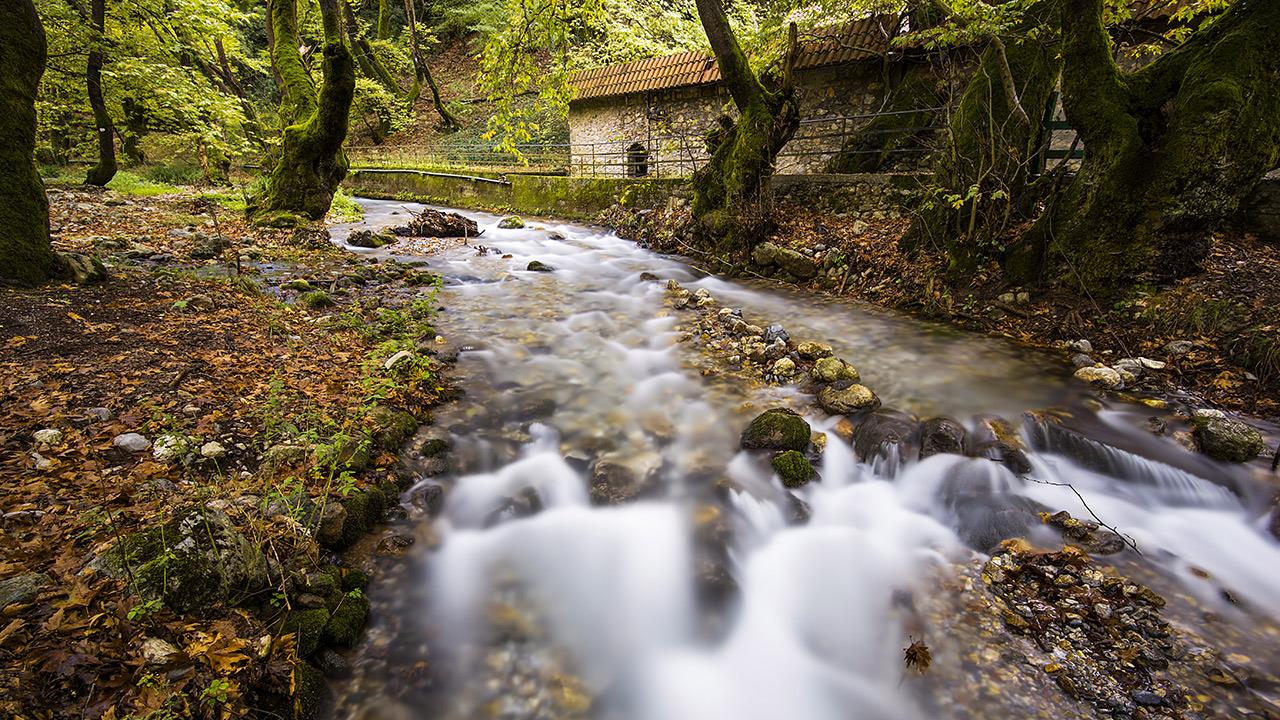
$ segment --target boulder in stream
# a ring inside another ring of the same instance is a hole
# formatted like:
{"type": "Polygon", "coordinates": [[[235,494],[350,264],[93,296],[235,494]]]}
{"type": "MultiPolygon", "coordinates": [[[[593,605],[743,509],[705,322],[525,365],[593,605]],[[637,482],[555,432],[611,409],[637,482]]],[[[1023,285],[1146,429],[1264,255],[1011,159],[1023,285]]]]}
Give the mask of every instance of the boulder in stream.
{"type": "Polygon", "coordinates": [[[875,409],[880,406],[880,400],[869,387],[849,381],[841,381],[826,386],[819,390],[817,397],[818,403],[823,410],[833,415],[846,414],[875,409]]]}
{"type": "Polygon", "coordinates": [[[810,481],[815,476],[815,470],[802,453],[794,450],[787,450],[775,454],[771,461],[771,465],[785,487],[790,488],[801,487],[810,481]]]}
{"type": "Polygon", "coordinates": [[[1201,452],[1215,459],[1223,461],[1241,463],[1250,461],[1262,452],[1265,444],[1262,436],[1256,429],[1240,421],[1228,418],[1206,417],[1193,418],[1193,432],[1201,452]]]}
{"type": "Polygon", "coordinates": [[[754,450],[789,450],[804,451],[810,443],[811,431],[809,424],[794,411],[783,408],[774,408],[766,411],[755,418],[742,433],[740,444],[742,448],[754,450]]]}

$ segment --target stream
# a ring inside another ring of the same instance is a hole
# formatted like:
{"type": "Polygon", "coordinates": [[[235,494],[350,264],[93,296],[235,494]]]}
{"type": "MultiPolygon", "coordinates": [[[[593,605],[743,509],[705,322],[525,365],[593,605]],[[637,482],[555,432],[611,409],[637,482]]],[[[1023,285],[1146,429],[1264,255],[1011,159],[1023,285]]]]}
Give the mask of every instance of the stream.
{"type": "MultiPolygon", "coordinates": [[[[367,639],[349,659],[351,677],[336,682],[339,718],[616,718],[620,720],[910,720],[914,718],[1094,717],[1031,667],[1025,684],[987,692],[987,664],[1017,664],[1003,655],[982,659],[975,639],[960,630],[962,570],[1011,509],[1028,503],[1106,521],[1138,546],[1109,559],[1171,599],[1165,613],[1176,623],[1216,619],[1204,633],[1274,672],[1280,597],[1280,546],[1266,533],[1266,472],[1217,464],[1143,428],[1152,410],[1140,405],[1096,404],[1056,359],[848,301],[702,275],[676,257],[658,255],[598,228],[529,220],[526,229],[500,230],[497,216],[464,211],[484,229],[482,237],[424,258],[353,248],[362,254],[423,262],[445,278],[436,330],[459,352],[455,378],[466,394],[441,410],[413,442],[447,441],[447,462],[405,453],[419,481],[401,497],[407,516],[392,527],[418,540],[402,559],[383,563],[369,592],[374,611],[367,639]],[[693,290],[704,288],[755,325],[782,324],[793,338],[827,343],[857,367],[888,408],[923,418],[948,415],[973,429],[981,416],[1001,416],[1022,429],[1032,470],[1022,478],[992,460],[945,454],[899,464],[860,456],[806,393],[717,371],[681,336],[686,320],[663,301],[670,278],[693,290]],[[739,450],[738,436],[754,416],[771,407],[793,407],[826,439],[817,481],[788,492],[761,459],[739,450]],[[607,466],[648,480],[643,496],[614,506],[593,503],[589,490],[594,469],[607,466]],[[1024,411],[1064,407],[1071,434],[1037,433],[1024,411]],[[923,675],[904,668],[903,649],[919,638],[928,641],[935,668],[923,675]],[[990,504],[956,504],[960,478],[990,504]],[[532,259],[551,265],[553,273],[524,270],[532,259]],[[808,521],[795,521],[800,500],[808,521]]],[[[420,204],[363,199],[365,222],[332,228],[338,243],[351,229],[401,225],[420,204]]]]}

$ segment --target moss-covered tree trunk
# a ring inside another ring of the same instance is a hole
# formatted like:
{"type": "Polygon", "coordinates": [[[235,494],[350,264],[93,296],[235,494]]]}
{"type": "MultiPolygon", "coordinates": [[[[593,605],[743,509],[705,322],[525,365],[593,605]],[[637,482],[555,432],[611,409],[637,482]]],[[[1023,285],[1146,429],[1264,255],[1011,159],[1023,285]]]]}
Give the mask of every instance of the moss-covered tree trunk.
{"type": "Polygon", "coordinates": [[[115,129],[106,106],[102,85],[102,72],[104,61],[105,25],[105,0],[91,0],[90,21],[94,35],[93,44],[89,52],[86,70],[87,92],[93,114],[98,148],[98,163],[87,172],[86,184],[104,186],[113,178],[117,170],[114,142],[115,129]]]}
{"type": "Polygon", "coordinates": [[[378,0],[378,8],[376,32],[377,39],[382,40],[388,40],[391,36],[389,0],[378,0]]]}
{"type": "Polygon", "coordinates": [[[1060,0],[1039,0],[1027,10],[1019,25],[1005,37],[991,36],[948,124],[947,143],[934,174],[929,201],[916,216],[904,244],[909,247],[939,250],[946,253],[952,278],[968,275],[985,259],[1005,257],[1009,230],[1031,216],[1033,193],[1029,191],[1033,160],[1039,149],[1042,116],[1058,80],[1061,68],[1057,34],[1043,31],[1055,21],[1060,0]]]}
{"type": "Polygon", "coordinates": [[[934,27],[945,20],[947,9],[939,2],[927,0],[912,0],[889,33],[888,49],[883,59],[884,93],[880,113],[844,142],[840,151],[828,164],[827,171],[835,173],[863,173],[888,171],[906,162],[915,165],[922,161],[922,148],[941,112],[940,108],[945,102],[944,85],[947,81],[945,69],[933,61],[943,58],[940,54],[895,50],[892,44],[904,26],[914,32],[934,27]]]}
{"type": "Polygon", "coordinates": [[[35,101],[47,54],[44,30],[31,0],[7,0],[0,4],[0,199],[0,280],[25,284],[36,284],[62,273],[62,265],[50,247],[50,232],[47,200],[34,157],[36,134],[35,101]]]}
{"type": "Polygon", "coordinates": [[[751,69],[729,23],[720,0],[696,0],[700,19],[716,58],[722,81],[728,89],[739,114],[736,122],[726,122],[710,142],[711,158],[693,177],[694,198],[692,211],[708,241],[725,249],[746,250],[751,244],[751,236],[743,224],[745,210],[758,196],[762,184],[772,174],[778,153],[794,134],[799,125],[799,112],[790,78],[795,48],[795,32],[792,26],[789,50],[777,88],[767,88],[751,69]]]}
{"type": "Polygon", "coordinates": [[[325,38],[322,63],[324,83],[318,94],[299,53],[295,0],[269,0],[269,20],[273,29],[272,57],[282,81],[282,116],[286,121],[279,153],[253,208],[255,220],[269,223],[291,220],[300,215],[312,219],[321,219],[329,209],[334,193],[347,172],[348,164],[343,148],[348,128],[350,107],[354,96],[355,70],[351,54],[342,40],[341,19],[336,0],[320,0],[325,38]]]}
{"type": "Polygon", "coordinates": [[[1280,0],[1236,0],[1225,13],[1178,48],[1132,74],[1117,68],[1102,17],[1102,0],[1065,0],[1061,21],[1064,48],[1063,105],[1068,119],[1077,130],[1086,153],[1079,173],[1034,229],[1029,240],[1047,246],[1047,267],[1054,276],[1103,294],[1122,289],[1142,278],[1164,279],[1192,272],[1208,251],[1211,232],[1232,218],[1264,174],[1280,164],[1280,0]]]}

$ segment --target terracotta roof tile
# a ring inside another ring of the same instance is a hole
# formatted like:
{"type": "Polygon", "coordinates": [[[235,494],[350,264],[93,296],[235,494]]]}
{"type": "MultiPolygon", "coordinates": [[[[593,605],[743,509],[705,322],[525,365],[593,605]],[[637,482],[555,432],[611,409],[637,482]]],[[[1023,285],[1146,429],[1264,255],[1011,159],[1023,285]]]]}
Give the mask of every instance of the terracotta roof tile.
{"type": "MultiPolygon", "coordinates": [[[[710,84],[720,80],[719,70],[712,54],[701,51],[688,51],[667,56],[640,60],[575,72],[569,79],[575,90],[575,100],[614,96],[640,92],[710,84]]],[[[857,21],[832,29],[807,34],[801,37],[796,67],[801,69],[818,67],[880,57],[888,47],[887,38],[895,18],[891,16],[878,16],[857,21]]]]}

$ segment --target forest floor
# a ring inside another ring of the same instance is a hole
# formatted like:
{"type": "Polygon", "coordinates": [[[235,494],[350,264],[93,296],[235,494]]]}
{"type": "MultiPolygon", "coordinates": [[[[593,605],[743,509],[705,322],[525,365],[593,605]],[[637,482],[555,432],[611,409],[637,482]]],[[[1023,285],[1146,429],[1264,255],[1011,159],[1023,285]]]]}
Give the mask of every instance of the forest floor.
{"type": "Polygon", "coordinates": [[[190,193],[139,197],[71,186],[49,190],[56,249],[108,256],[108,278],[88,285],[51,284],[35,289],[0,289],[0,495],[6,499],[0,536],[0,716],[21,718],[226,717],[250,707],[290,709],[289,687],[317,686],[298,657],[314,650],[302,631],[285,627],[306,608],[328,644],[342,645],[338,616],[360,606],[358,570],[332,564],[330,553],[373,524],[354,515],[404,481],[394,476],[398,448],[448,389],[435,351],[444,342],[430,329],[437,277],[404,264],[367,262],[330,244],[323,233],[250,230],[237,214],[190,193]],[[179,546],[162,547],[160,582],[146,585],[146,556],[127,554],[115,573],[108,568],[121,543],[178,518],[198,506],[220,551],[227,542],[252,551],[251,571],[203,568],[216,585],[178,575],[179,546]],[[183,603],[194,593],[208,602],[183,603]]]}
{"type": "MultiPolygon", "coordinates": [[[[1105,305],[1071,287],[1025,288],[1008,286],[993,262],[958,287],[944,282],[945,264],[937,255],[904,253],[898,246],[911,221],[902,218],[862,219],[786,203],[773,210],[774,226],[765,239],[820,262],[825,254],[840,252],[848,263],[836,280],[819,275],[808,281],[787,278],[810,290],[846,296],[973,331],[1059,352],[1067,364],[1081,354],[1105,364],[1121,358],[1145,357],[1168,363],[1163,372],[1147,373],[1127,388],[1137,394],[1180,396],[1199,405],[1213,405],[1278,422],[1280,417],[1280,248],[1243,233],[1219,233],[1201,272],[1168,286],[1139,288],[1125,301],[1105,305]]],[[[660,250],[698,256],[698,251],[680,240],[688,226],[687,212],[676,208],[642,215],[613,211],[603,219],[623,233],[660,250]]],[[[758,277],[760,269],[738,259],[704,257],[708,270],[758,277]]]]}

